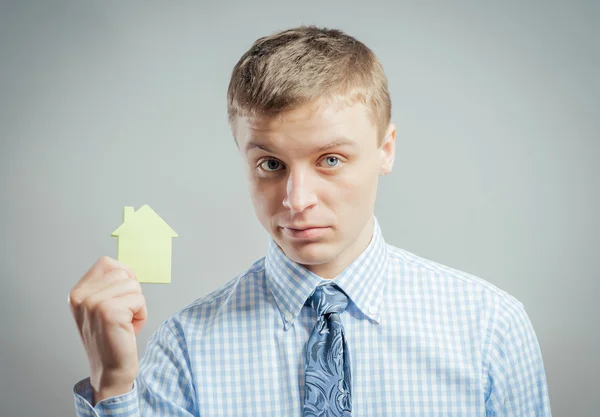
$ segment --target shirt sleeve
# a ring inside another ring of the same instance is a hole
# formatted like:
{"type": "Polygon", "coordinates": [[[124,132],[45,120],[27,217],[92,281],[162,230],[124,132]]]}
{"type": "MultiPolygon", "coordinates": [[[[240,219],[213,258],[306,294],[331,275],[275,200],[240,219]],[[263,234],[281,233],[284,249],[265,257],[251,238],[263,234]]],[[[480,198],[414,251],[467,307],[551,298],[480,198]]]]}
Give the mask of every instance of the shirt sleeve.
{"type": "Polygon", "coordinates": [[[513,299],[499,303],[499,319],[491,333],[491,341],[488,356],[488,373],[486,397],[486,417],[551,417],[550,405],[545,370],[540,347],[530,319],[527,314],[522,303],[513,299]]]}
{"type": "Polygon", "coordinates": [[[108,398],[101,400],[92,408],[92,389],[89,377],[78,382],[73,388],[76,416],[83,417],[140,417],[163,416],[191,417],[197,415],[196,395],[189,366],[189,357],[181,328],[167,320],[152,335],[148,341],[146,352],[141,360],[138,375],[135,380],[131,391],[122,395],[108,398]]]}

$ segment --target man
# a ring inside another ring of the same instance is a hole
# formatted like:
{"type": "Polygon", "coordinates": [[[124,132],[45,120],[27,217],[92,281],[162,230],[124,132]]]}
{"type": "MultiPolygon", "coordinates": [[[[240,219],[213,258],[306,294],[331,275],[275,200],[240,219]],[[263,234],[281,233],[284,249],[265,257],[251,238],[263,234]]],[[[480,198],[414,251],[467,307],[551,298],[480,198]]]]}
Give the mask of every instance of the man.
{"type": "Polygon", "coordinates": [[[100,259],[70,292],[70,305],[90,361],[90,376],[74,386],[76,414],[108,416],[346,416],[437,415],[485,416],[551,416],[545,373],[537,338],[521,302],[480,278],[430,261],[386,243],[373,210],[379,177],[391,172],[394,161],[396,136],[386,78],[381,65],[369,47],[340,31],[303,26],[258,39],[234,67],[228,91],[228,115],[234,138],[243,157],[252,200],[258,220],[270,234],[268,254],[220,288],[190,304],[169,318],[153,334],[139,366],[135,338],[146,319],[146,304],[139,284],[129,267],[107,256],[100,259]]]}

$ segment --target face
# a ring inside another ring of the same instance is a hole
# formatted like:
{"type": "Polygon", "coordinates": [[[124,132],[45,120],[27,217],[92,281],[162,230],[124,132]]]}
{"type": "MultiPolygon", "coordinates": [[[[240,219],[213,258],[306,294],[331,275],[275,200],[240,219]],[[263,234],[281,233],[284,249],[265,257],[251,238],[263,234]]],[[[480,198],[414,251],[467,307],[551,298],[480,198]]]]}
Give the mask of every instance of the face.
{"type": "Polygon", "coordinates": [[[395,152],[395,125],[389,124],[382,146],[378,146],[377,129],[368,116],[367,109],[360,103],[342,108],[333,103],[312,102],[273,118],[256,116],[238,117],[235,128],[237,143],[244,162],[251,198],[258,220],[287,256],[323,278],[333,278],[363,252],[372,238],[374,209],[379,176],[391,173],[395,152]]]}

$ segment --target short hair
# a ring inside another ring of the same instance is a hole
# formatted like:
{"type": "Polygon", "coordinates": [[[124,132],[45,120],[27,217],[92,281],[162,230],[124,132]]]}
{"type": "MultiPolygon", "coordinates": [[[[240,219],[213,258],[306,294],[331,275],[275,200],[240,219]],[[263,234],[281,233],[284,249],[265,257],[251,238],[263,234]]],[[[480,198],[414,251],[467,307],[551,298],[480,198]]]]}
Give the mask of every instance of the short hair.
{"type": "Polygon", "coordinates": [[[366,107],[368,115],[377,130],[378,146],[382,145],[384,135],[391,119],[391,103],[387,79],[382,66],[373,51],[360,41],[338,29],[320,28],[313,25],[302,25],[259,38],[242,56],[233,68],[227,94],[228,120],[235,138],[235,117],[258,116],[272,117],[315,100],[341,100],[345,106],[361,101],[366,107]]]}

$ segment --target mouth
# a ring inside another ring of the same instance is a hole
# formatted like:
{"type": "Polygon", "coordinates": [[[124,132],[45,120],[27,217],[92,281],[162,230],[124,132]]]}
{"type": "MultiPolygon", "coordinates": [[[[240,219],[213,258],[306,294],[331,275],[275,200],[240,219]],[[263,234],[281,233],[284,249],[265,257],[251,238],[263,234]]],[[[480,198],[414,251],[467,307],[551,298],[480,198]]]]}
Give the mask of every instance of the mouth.
{"type": "Polygon", "coordinates": [[[326,226],[325,227],[317,226],[312,227],[298,228],[281,227],[285,234],[290,237],[296,239],[308,239],[321,237],[325,235],[329,231],[330,227],[326,226]]]}

